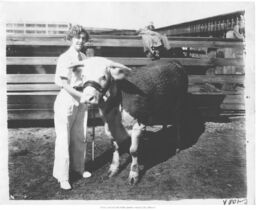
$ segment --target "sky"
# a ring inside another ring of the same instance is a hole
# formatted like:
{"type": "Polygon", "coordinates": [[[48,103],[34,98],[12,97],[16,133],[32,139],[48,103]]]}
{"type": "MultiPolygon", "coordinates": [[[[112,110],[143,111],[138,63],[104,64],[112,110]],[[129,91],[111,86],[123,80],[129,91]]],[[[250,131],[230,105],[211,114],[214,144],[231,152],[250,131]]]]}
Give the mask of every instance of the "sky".
{"type": "Polygon", "coordinates": [[[80,24],[86,27],[126,29],[137,29],[142,28],[152,20],[156,28],[203,18],[247,9],[253,7],[252,2],[233,1],[225,2],[221,1],[209,2],[199,2],[155,1],[71,1],[40,1],[33,2],[19,1],[6,1],[0,5],[0,14],[5,17],[6,22],[26,22],[30,21],[35,22],[65,22],[75,24],[80,24]]]}

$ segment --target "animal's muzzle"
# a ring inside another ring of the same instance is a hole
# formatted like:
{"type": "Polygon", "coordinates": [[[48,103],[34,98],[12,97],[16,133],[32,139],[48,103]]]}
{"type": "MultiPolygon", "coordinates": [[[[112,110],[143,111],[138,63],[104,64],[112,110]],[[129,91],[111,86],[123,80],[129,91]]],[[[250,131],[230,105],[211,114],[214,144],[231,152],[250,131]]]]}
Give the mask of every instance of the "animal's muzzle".
{"type": "Polygon", "coordinates": [[[108,89],[109,89],[110,83],[109,83],[104,87],[103,87],[98,83],[94,81],[88,80],[90,81],[85,82],[82,88],[84,89],[89,86],[94,88],[95,90],[99,92],[99,95],[95,93],[87,93],[84,95],[83,93],[83,97],[81,99],[81,103],[82,103],[99,104],[99,99],[104,97],[108,89]]]}

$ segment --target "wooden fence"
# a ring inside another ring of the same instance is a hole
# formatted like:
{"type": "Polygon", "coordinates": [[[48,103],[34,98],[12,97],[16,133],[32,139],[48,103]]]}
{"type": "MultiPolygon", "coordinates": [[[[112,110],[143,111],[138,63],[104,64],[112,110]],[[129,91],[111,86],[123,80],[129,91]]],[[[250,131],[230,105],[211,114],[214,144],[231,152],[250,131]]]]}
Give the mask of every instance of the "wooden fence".
{"type": "MultiPolygon", "coordinates": [[[[62,37],[56,36],[25,36],[9,36],[7,39],[7,82],[8,107],[8,120],[22,120],[53,119],[53,103],[57,94],[59,89],[54,83],[54,75],[57,56],[68,48],[69,44],[62,37]]],[[[218,67],[229,66],[244,67],[244,62],[242,58],[194,58],[186,57],[184,58],[162,58],[160,59],[176,60],[180,61],[185,67],[189,75],[189,80],[190,104],[198,107],[204,115],[210,116],[236,114],[243,114],[245,109],[244,102],[244,74],[220,75],[209,75],[205,73],[210,69],[218,67]]],[[[141,38],[134,36],[114,36],[104,35],[98,36],[94,35],[92,39],[93,46],[95,46],[99,55],[103,56],[132,67],[147,65],[151,60],[144,57],[141,38]]],[[[187,47],[200,48],[204,47],[211,48],[234,48],[238,50],[244,50],[244,43],[236,40],[228,40],[212,38],[185,37],[169,37],[169,42],[172,47],[187,47]]]]}

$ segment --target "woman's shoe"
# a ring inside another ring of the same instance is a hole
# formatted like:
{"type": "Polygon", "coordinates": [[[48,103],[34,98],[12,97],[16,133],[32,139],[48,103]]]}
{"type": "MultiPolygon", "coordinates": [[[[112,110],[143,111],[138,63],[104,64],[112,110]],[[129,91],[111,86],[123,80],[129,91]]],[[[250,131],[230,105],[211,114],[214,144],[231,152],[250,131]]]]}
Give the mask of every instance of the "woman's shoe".
{"type": "Polygon", "coordinates": [[[68,181],[61,181],[60,184],[60,188],[64,190],[71,190],[71,186],[68,181]]]}
{"type": "Polygon", "coordinates": [[[84,172],[83,172],[82,176],[84,177],[82,178],[87,178],[91,177],[92,174],[90,172],[86,171],[84,172]]]}

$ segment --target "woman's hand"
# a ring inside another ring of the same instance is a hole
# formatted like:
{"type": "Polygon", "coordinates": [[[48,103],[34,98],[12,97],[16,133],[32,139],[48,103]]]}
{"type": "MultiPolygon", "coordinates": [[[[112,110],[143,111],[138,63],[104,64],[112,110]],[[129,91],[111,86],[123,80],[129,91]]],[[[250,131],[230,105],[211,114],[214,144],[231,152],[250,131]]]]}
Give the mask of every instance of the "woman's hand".
{"type": "Polygon", "coordinates": [[[62,79],[62,88],[66,90],[72,97],[80,103],[81,97],[82,97],[82,93],[76,90],[68,84],[68,83],[67,79],[62,79]]]}

